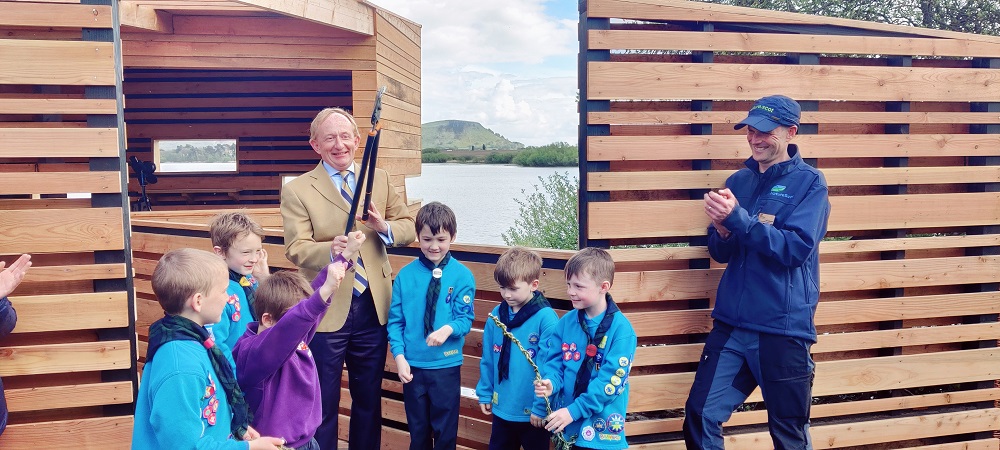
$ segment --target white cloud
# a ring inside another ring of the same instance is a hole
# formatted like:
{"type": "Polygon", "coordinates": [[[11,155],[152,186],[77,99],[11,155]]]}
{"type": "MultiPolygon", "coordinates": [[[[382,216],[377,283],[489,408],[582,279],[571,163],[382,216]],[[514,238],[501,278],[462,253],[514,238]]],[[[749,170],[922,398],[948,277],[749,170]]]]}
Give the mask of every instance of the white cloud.
{"type": "Polygon", "coordinates": [[[546,3],[576,1],[572,0],[494,0],[484,1],[432,0],[374,0],[373,2],[422,25],[422,120],[426,122],[448,119],[474,120],[510,139],[530,145],[541,145],[557,141],[576,142],[576,80],[577,26],[575,18],[554,17],[546,13],[546,3]]]}

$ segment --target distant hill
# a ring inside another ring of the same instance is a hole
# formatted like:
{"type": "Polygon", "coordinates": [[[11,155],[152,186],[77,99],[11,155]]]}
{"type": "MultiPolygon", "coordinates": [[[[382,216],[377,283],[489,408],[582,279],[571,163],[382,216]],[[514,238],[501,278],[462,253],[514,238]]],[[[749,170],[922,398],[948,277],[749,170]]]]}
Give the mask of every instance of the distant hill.
{"type": "Polygon", "coordinates": [[[475,150],[482,150],[484,144],[488,150],[515,150],[525,148],[522,143],[510,141],[498,134],[476,122],[456,120],[445,120],[422,124],[422,149],[469,150],[474,147],[475,150]]]}

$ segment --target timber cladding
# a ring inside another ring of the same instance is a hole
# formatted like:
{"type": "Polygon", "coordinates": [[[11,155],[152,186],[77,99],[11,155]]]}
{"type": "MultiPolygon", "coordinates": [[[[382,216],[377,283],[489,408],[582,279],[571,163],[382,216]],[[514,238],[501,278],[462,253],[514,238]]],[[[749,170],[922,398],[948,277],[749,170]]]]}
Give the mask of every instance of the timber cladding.
{"type": "MultiPolygon", "coordinates": [[[[717,284],[724,267],[710,260],[704,242],[708,222],[700,200],[707,189],[719,188],[750,154],[744,135],[732,129],[758,97],[775,94],[789,95],[803,105],[802,122],[796,141],[806,161],[823,171],[830,187],[832,209],[827,240],[821,243],[821,296],[816,318],[820,341],[812,348],[817,363],[811,433],[814,447],[943,448],[998,448],[1000,409],[996,408],[1000,292],[1000,38],[676,0],[592,0],[581,2],[581,239],[589,245],[671,244],[667,247],[618,250],[619,275],[613,290],[640,336],[626,429],[633,447],[648,449],[683,448],[681,428],[684,404],[710,320],[717,284]]],[[[726,448],[771,448],[765,407],[757,390],[726,425],[726,448]]]]}
{"type": "Polygon", "coordinates": [[[0,439],[0,449],[126,448],[130,442],[136,375],[130,245],[127,240],[128,212],[122,193],[124,180],[119,165],[123,151],[116,80],[112,3],[96,1],[88,5],[60,2],[0,2],[0,162],[0,260],[10,263],[22,253],[32,253],[33,267],[10,297],[19,317],[14,333],[0,341],[0,369],[10,413],[9,425],[0,439]]]}

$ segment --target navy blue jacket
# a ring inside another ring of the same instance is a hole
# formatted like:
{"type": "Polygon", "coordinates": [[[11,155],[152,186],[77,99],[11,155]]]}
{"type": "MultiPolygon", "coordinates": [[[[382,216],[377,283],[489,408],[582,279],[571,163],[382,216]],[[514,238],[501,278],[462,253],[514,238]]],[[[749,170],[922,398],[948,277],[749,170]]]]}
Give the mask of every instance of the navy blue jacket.
{"type": "MultiPolygon", "coordinates": [[[[0,337],[6,336],[12,332],[15,326],[17,319],[16,312],[11,303],[7,297],[2,297],[0,300],[0,337]]],[[[8,416],[8,411],[5,396],[3,390],[3,384],[0,380],[0,433],[1,435],[6,427],[8,416]]]]}
{"type": "Polygon", "coordinates": [[[759,172],[757,162],[750,158],[745,163],[747,167],[730,176],[725,185],[736,195],[739,204],[722,223],[732,234],[723,240],[711,224],[708,230],[708,247],[713,260],[728,264],[720,282],[712,317],[733,326],[773,334],[797,337],[816,342],[814,317],[819,296],[819,273],[818,246],[826,233],[830,207],[826,182],[821,172],[803,162],[796,145],[789,143],[790,160],[770,166],[763,174],[759,172]]]}

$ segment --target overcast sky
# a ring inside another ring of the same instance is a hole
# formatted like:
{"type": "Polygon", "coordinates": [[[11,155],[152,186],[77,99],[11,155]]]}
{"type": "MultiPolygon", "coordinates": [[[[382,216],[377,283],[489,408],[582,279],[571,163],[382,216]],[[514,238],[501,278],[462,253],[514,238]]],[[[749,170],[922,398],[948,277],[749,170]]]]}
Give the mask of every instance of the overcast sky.
{"type": "Polygon", "coordinates": [[[576,107],[577,4],[577,0],[370,0],[376,4],[422,25],[422,119],[423,123],[448,119],[476,121],[509,139],[529,145],[541,145],[561,141],[576,145],[578,117],[576,107]]]}

